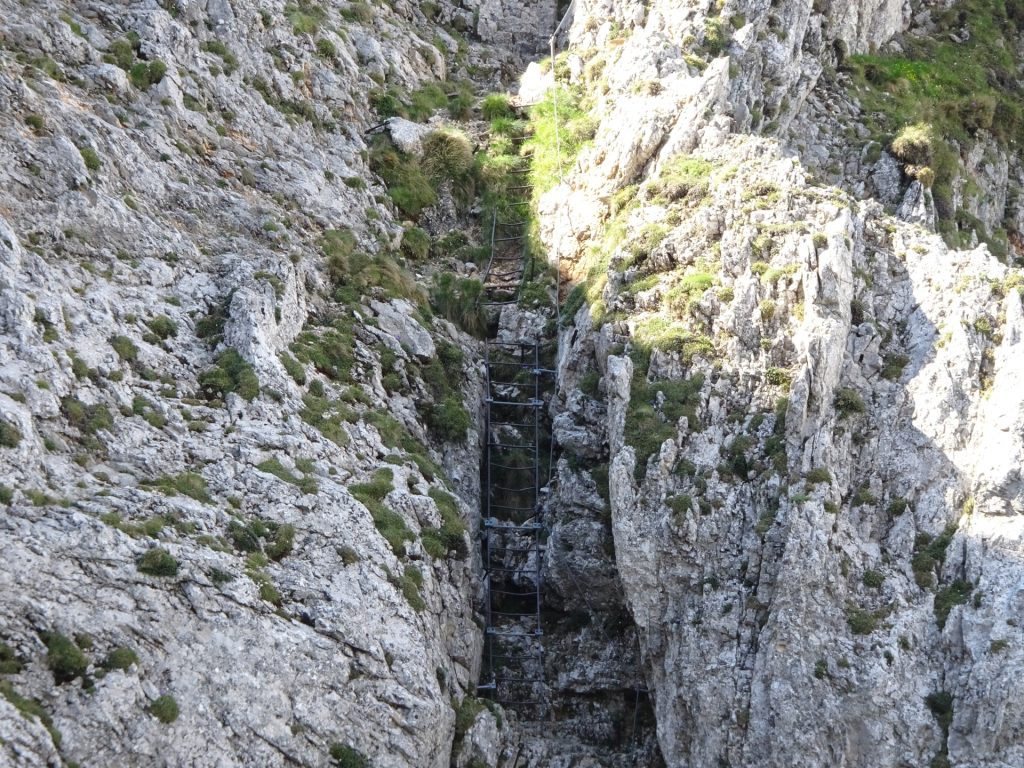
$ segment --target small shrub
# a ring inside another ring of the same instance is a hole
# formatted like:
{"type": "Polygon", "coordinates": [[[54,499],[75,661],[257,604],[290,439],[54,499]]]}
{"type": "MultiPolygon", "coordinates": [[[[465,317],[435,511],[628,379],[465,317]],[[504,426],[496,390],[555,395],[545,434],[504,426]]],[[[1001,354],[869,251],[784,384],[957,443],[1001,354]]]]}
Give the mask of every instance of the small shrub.
{"type": "Polygon", "coordinates": [[[469,415],[456,395],[451,395],[438,404],[431,406],[426,410],[425,421],[432,432],[442,440],[462,442],[466,439],[466,433],[471,425],[469,415]]]}
{"type": "Polygon", "coordinates": [[[936,568],[944,562],[946,551],[957,529],[956,523],[948,524],[941,535],[933,538],[925,533],[918,534],[914,543],[914,553],[912,557],[911,564],[916,583],[922,588],[928,588],[934,586],[934,579],[936,568]]]}
{"type": "Polygon", "coordinates": [[[973,591],[973,584],[962,579],[957,579],[946,587],[938,591],[935,596],[933,609],[937,624],[940,629],[944,628],[950,612],[954,606],[965,604],[973,591]]]}
{"type": "Polygon", "coordinates": [[[274,561],[279,561],[292,553],[294,545],[295,533],[295,529],[293,525],[289,524],[285,524],[279,526],[265,548],[265,552],[270,559],[274,561]]]}
{"type": "Polygon", "coordinates": [[[179,715],[179,708],[175,699],[169,695],[162,695],[153,701],[147,708],[147,712],[155,717],[161,722],[165,724],[169,724],[175,721],[179,715]]]}
{"type": "Polygon", "coordinates": [[[117,647],[109,652],[101,664],[102,668],[108,670],[126,670],[139,661],[137,654],[129,648],[125,647],[117,647]]]}
{"type": "Polygon", "coordinates": [[[102,165],[102,163],[98,154],[95,150],[90,147],[81,147],[79,150],[84,163],[86,167],[89,171],[98,171],[102,165]]]}
{"type": "Polygon", "coordinates": [[[423,154],[422,167],[429,177],[436,182],[447,179],[456,180],[462,179],[473,167],[473,156],[472,147],[467,137],[460,132],[452,130],[437,130],[425,136],[422,141],[423,154]]]}
{"type": "Polygon", "coordinates": [[[880,572],[876,570],[866,570],[862,577],[862,583],[867,587],[877,589],[883,585],[884,581],[884,575],[880,572]]]}
{"type": "Polygon", "coordinates": [[[155,547],[148,550],[137,562],[137,569],[146,575],[165,577],[172,577],[177,575],[179,567],[177,560],[165,549],[159,547],[155,547]]]}
{"type": "Polygon", "coordinates": [[[151,62],[137,62],[132,65],[129,70],[129,76],[133,86],[140,90],[146,90],[152,86],[160,82],[166,74],[167,68],[166,64],[160,60],[155,60],[151,62]]]}
{"type": "Polygon", "coordinates": [[[0,419],[0,447],[14,448],[18,446],[22,438],[20,431],[16,426],[0,419]]]}
{"type": "Polygon", "coordinates": [[[271,458],[257,465],[257,469],[275,476],[282,480],[298,487],[303,493],[310,494],[315,494],[318,489],[316,481],[311,477],[305,476],[300,478],[284,467],[277,458],[271,458]]]}
{"type": "Polygon", "coordinates": [[[131,339],[123,335],[115,335],[109,339],[109,343],[113,348],[122,362],[133,362],[137,360],[138,353],[138,349],[131,339]]]}
{"type": "Polygon", "coordinates": [[[932,163],[935,152],[936,135],[931,125],[923,123],[918,123],[904,127],[892,142],[892,151],[895,156],[906,164],[918,166],[927,166],[932,163]]]}
{"type": "Polygon", "coordinates": [[[404,231],[401,243],[401,251],[404,256],[412,261],[419,261],[425,259],[428,254],[430,248],[431,242],[429,235],[423,230],[417,227],[410,227],[404,231]]]}
{"type": "Polygon", "coordinates": [[[326,12],[322,7],[306,0],[301,0],[296,4],[290,3],[285,6],[284,11],[286,17],[292,25],[295,34],[315,34],[320,26],[326,19],[326,12]]]}
{"type": "Polygon", "coordinates": [[[507,94],[501,93],[493,93],[486,96],[482,101],[480,107],[483,118],[488,121],[492,121],[501,118],[514,118],[514,111],[512,108],[507,94]]]}
{"type": "Polygon", "coordinates": [[[899,379],[904,369],[911,360],[908,356],[901,354],[893,354],[891,355],[886,355],[884,359],[884,364],[881,373],[882,377],[890,381],[895,381],[899,379]]]}
{"type": "Polygon", "coordinates": [[[61,408],[64,415],[72,426],[80,430],[83,434],[91,436],[101,429],[108,429],[113,426],[113,419],[107,407],[103,404],[87,405],[73,396],[65,396],[61,401],[61,408]]]}
{"type": "Polygon", "coordinates": [[[174,476],[166,475],[151,481],[147,481],[143,484],[151,486],[164,493],[171,496],[181,494],[202,502],[207,503],[211,502],[205,479],[197,473],[186,471],[174,476]]]}
{"type": "Polygon", "coordinates": [[[158,315],[147,322],[147,325],[154,335],[163,340],[176,336],[178,331],[177,323],[165,315],[158,315]]]}
{"type": "Polygon", "coordinates": [[[846,610],[846,618],[849,626],[853,634],[862,635],[870,634],[876,630],[882,617],[876,612],[867,611],[851,604],[846,610]]]}
{"type": "Polygon", "coordinates": [[[810,470],[807,474],[805,478],[807,485],[815,485],[823,483],[830,483],[832,478],[828,470],[822,467],[818,467],[810,470]]]}
{"type": "Polygon", "coordinates": [[[368,758],[360,751],[348,745],[338,743],[334,743],[330,747],[329,753],[334,763],[335,768],[369,768],[370,764],[368,758]]]}
{"type": "Polygon", "coordinates": [[[897,517],[903,514],[906,510],[908,506],[907,500],[902,498],[896,498],[891,501],[887,508],[888,513],[893,517],[897,517]]]}
{"type": "Polygon", "coordinates": [[[229,393],[236,393],[244,399],[250,401],[258,395],[260,390],[259,381],[252,366],[234,349],[228,349],[219,356],[214,367],[207,370],[199,375],[199,383],[204,395],[209,399],[223,398],[229,393]]]}
{"type": "Polygon", "coordinates": [[[864,413],[867,409],[863,399],[857,390],[850,388],[841,388],[836,391],[834,402],[834,406],[841,419],[851,415],[864,413]]]}
{"type": "Polygon", "coordinates": [[[436,312],[457,325],[470,334],[481,338],[486,333],[488,323],[486,311],[481,304],[483,289],[481,281],[471,278],[461,278],[450,272],[445,272],[435,276],[429,299],[436,312]]]}
{"type": "Polygon", "coordinates": [[[11,647],[4,642],[0,642],[0,675],[17,674],[23,670],[23,665],[11,647]]]}
{"type": "Polygon", "coordinates": [[[282,352],[279,357],[286,371],[297,384],[304,385],[307,380],[305,367],[287,352],[282,352]]]}
{"type": "Polygon", "coordinates": [[[759,312],[762,322],[766,324],[771,322],[775,315],[776,311],[775,303],[769,299],[765,299],[759,303],[759,312]]]}
{"type": "Polygon", "coordinates": [[[372,22],[375,16],[373,8],[366,3],[358,1],[349,2],[348,8],[343,8],[340,12],[343,18],[347,20],[366,24],[372,22]]]}
{"type": "Polygon", "coordinates": [[[47,649],[47,665],[53,674],[56,684],[68,683],[79,677],[84,677],[89,665],[89,660],[75,642],[62,634],[55,632],[48,634],[45,638],[47,649]]]}

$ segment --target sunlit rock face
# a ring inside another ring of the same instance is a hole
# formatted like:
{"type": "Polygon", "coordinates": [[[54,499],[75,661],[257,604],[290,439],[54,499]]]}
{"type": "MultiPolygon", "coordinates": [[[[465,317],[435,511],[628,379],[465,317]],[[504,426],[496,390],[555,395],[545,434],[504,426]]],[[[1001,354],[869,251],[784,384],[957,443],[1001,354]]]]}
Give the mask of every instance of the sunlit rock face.
{"type": "MultiPolygon", "coordinates": [[[[561,406],[555,425],[590,480],[605,470],[591,448],[606,446],[615,564],[639,635],[665,763],[672,766],[915,765],[1011,766],[1024,761],[1010,680],[1020,672],[1021,501],[1020,275],[1012,242],[949,234],[951,209],[967,211],[991,234],[1016,219],[1021,162],[993,128],[950,140],[956,172],[949,187],[918,183],[893,134],[879,136],[852,55],[912,56],[914,41],[965,41],[966,18],[918,3],[760,3],[578,2],[566,64],[601,116],[570,170],[541,200],[542,231],[564,273],[582,285],[562,337],[561,406]]],[[[1001,20],[1011,40],[1017,23],[1001,20]]]]}

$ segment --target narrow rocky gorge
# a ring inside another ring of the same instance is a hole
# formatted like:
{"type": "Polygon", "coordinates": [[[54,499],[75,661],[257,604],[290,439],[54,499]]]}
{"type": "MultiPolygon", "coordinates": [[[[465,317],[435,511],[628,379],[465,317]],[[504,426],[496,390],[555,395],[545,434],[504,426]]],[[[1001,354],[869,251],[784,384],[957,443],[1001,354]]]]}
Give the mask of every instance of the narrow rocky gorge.
{"type": "Polygon", "coordinates": [[[57,0],[0,1],[0,541],[0,763],[16,765],[491,766],[1020,766],[1024,723],[1013,693],[1024,659],[1021,620],[1024,405],[1017,382],[1024,336],[1020,138],[1024,138],[1024,6],[1013,0],[674,0],[275,2],[165,0],[127,5],[57,0]],[[479,689],[484,633],[480,532],[485,340],[538,342],[554,374],[544,395],[543,616],[546,682],[541,713],[496,705],[479,689]],[[484,310],[489,224],[528,209],[530,232],[517,304],[484,310]]]}

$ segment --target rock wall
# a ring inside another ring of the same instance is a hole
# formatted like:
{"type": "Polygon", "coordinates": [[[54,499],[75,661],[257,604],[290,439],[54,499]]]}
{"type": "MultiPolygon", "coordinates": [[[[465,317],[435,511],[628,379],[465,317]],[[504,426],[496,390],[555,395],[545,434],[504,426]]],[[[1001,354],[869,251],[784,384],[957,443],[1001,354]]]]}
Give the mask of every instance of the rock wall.
{"type": "MultiPolygon", "coordinates": [[[[0,4],[0,377],[0,537],[5,555],[0,577],[0,763],[17,765],[324,765],[362,755],[377,766],[447,766],[459,700],[475,690],[482,638],[473,613],[479,588],[471,543],[478,495],[480,379],[477,344],[447,321],[422,313],[426,295],[392,258],[404,226],[367,163],[367,129],[378,122],[369,96],[387,86],[407,91],[465,70],[467,47],[477,63],[498,71],[511,53],[458,40],[452,24],[425,16],[420,4],[99,3],[42,2],[0,4]],[[424,418],[442,381],[466,407],[472,429],[442,437],[424,418]],[[338,296],[337,285],[366,263],[381,264],[381,277],[353,302],[338,296]]],[[[435,14],[449,21],[458,9],[441,2],[435,14]]]]}
{"type": "MultiPolygon", "coordinates": [[[[564,448],[588,456],[572,496],[587,500],[586,483],[600,483],[602,450],[607,450],[614,561],[636,629],[657,718],[658,742],[667,765],[1014,765],[1021,760],[1006,682],[1022,663],[1015,602],[1021,575],[1019,445],[1020,395],[1010,392],[1021,314],[1020,273],[984,246],[955,250],[936,234],[932,196],[886,151],[872,151],[858,100],[830,70],[849,53],[881,49],[913,24],[934,31],[928,4],[684,4],[580,3],[566,59],[569,75],[589,96],[600,125],[567,177],[541,200],[542,230],[555,258],[588,297],[563,334],[556,436],[564,448]]],[[[1005,190],[1014,188],[1015,155],[981,135],[960,166],[985,188],[972,208],[995,224],[1014,214],[1005,190]],[[970,174],[982,155],[985,172],[970,174]]]]}

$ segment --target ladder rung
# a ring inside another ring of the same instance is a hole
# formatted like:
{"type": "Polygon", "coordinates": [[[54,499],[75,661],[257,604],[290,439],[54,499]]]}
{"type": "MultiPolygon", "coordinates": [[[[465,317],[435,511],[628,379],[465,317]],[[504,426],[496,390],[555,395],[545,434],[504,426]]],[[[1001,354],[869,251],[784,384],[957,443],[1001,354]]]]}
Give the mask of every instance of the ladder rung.
{"type": "Polygon", "coordinates": [[[533,630],[500,630],[490,627],[485,630],[485,633],[496,636],[513,637],[539,637],[543,635],[543,631],[539,629],[533,630]]]}

